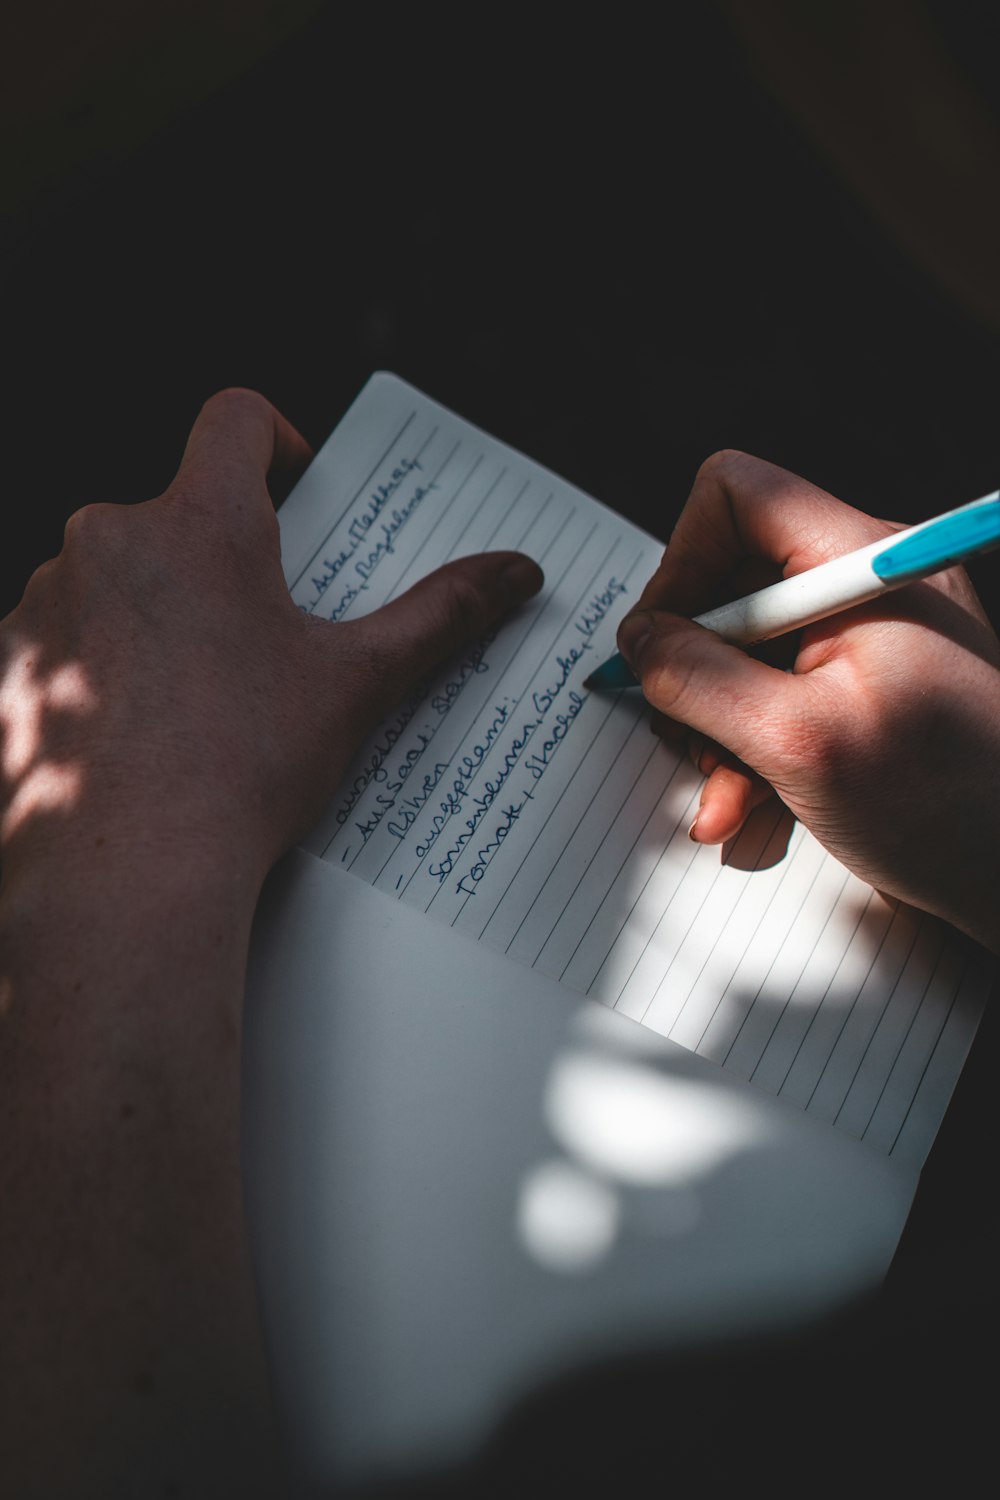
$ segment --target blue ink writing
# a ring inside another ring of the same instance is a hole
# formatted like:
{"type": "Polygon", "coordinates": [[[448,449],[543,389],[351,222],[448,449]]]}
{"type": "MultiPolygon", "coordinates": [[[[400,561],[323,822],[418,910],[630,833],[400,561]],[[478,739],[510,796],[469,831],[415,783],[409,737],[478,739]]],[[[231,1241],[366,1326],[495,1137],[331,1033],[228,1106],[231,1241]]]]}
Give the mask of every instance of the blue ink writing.
{"type": "MultiPolygon", "coordinates": [[[[467,873],[459,880],[455,890],[460,893],[476,895],[475,887],[485,874],[490,861],[509,833],[525,804],[523,799],[521,803],[509,805],[504,811],[500,823],[496,826],[492,839],[477,851],[477,857],[467,873]]],[[[530,800],[531,794],[525,792],[525,800],[530,800]]]]}
{"type": "Polygon", "coordinates": [[[591,600],[586,610],[582,612],[575,625],[577,631],[589,639],[608,613],[615,599],[626,591],[626,585],[612,577],[605,588],[591,600]]]}
{"type": "Polygon", "coordinates": [[[348,529],[353,545],[340,550],[333,558],[323,558],[322,572],[311,580],[317,593],[312,608],[353,555],[382,510],[414,469],[421,469],[420,460],[403,457],[392,471],[388,479],[369,493],[366,509],[352,520],[348,529]]]}

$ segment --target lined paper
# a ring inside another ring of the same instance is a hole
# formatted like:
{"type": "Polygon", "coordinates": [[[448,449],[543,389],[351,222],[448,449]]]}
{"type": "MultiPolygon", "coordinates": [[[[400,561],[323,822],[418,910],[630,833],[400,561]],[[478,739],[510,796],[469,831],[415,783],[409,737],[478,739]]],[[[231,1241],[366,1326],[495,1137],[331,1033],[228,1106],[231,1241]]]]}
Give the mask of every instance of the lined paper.
{"type": "Polygon", "coordinates": [[[615,647],[615,627],[657,565],[663,544],[586,495],[388,374],[374,376],[279,513],[285,571],[292,597],[303,610],[330,620],[354,618],[399,595],[421,576],[454,557],[512,547],[534,556],[547,576],[543,593],[401,703],[363,747],[303,848],[423,912],[442,927],[461,930],[513,960],[553,977],[899,1160],[919,1166],[929,1150],[975,1031],[993,972],[988,956],[935,921],[880,897],[839,864],[777,804],[761,808],[730,849],[696,846],[687,838],[702,780],[688,762],[652,735],[640,693],[588,694],[583,680],[615,647]]]}

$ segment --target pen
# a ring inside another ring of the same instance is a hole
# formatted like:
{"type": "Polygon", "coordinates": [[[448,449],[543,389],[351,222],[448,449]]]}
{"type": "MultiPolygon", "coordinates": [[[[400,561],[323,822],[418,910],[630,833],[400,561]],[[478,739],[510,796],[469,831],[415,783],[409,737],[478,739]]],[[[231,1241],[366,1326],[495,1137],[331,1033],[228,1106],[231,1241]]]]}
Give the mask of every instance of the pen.
{"type": "MultiPolygon", "coordinates": [[[[694,617],[695,621],[735,645],[749,645],[784,634],[876,597],[912,581],[920,580],[970,557],[1000,546],[1000,490],[990,495],[903,530],[730,603],[694,617]]],[[[586,679],[584,688],[615,690],[639,684],[621,654],[616,652],[586,679]]]]}

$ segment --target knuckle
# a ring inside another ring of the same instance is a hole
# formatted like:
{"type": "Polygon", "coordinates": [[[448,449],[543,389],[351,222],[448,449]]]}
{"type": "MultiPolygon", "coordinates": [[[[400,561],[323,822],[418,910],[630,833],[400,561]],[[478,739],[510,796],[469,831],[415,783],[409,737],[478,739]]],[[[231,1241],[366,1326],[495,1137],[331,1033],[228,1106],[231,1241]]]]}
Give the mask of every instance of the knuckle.
{"type": "Polygon", "coordinates": [[[699,467],[697,474],[697,479],[709,479],[722,480],[730,473],[744,466],[748,460],[748,455],[739,449],[724,448],[715,451],[705,459],[699,467]]]}
{"type": "Polygon", "coordinates": [[[96,547],[106,547],[117,529],[120,519],[121,507],[108,503],[101,502],[85,505],[72,513],[65,524],[63,541],[64,549],[89,551],[96,547]]]}
{"type": "Polygon", "coordinates": [[[698,484],[716,487],[730,497],[761,498],[769,494],[792,478],[789,472],[765,460],[739,449],[720,449],[705,460],[698,472],[698,484]]]}
{"type": "Polygon", "coordinates": [[[43,586],[56,578],[60,572],[59,558],[55,557],[50,557],[37,566],[32,573],[29,580],[29,587],[43,586]]]}
{"type": "Polygon", "coordinates": [[[58,558],[49,558],[37,566],[30,575],[24,588],[19,608],[23,608],[34,603],[52,587],[57,586],[62,572],[58,558]]]}
{"type": "Polygon", "coordinates": [[[95,584],[114,576],[128,554],[129,524],[137,507],[102,502],[84,505],[72,513],[65,522],[62,546],[58,554],[43,561],[32,572],[23,590],[19,607],[29,610],[49,607],[57,599],[77,601],[73,607],[82,608],[96,592],[95,584]]]}
{"type": "Polygon", "coordinates": [[[81,530],[85,534],[96,526],[102,524],[106,517],[117,509],[113,505],[102,502],[96,502],[82,506],[72,513],[67,520],[65,528],[65,534],[79,534],[81,530]]]}
{"type": "Polygon", "coordinates": [[[213,412],[247,411],[256,414],[270,414],[273,409],[270,402],[260,393],[249,388],[238,386],[229,386],[216,392],[206,400],[202,410],[213,412]]]}

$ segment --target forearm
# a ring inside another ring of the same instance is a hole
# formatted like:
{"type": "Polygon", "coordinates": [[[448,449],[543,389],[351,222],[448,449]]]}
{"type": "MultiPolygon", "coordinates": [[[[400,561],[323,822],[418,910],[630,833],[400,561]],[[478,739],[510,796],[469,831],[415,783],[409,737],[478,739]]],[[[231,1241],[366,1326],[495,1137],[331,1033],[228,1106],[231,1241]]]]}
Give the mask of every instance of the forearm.
{"type": "Polygon", "coordinates": [[[115,1494],[119,1479],[173,1474],[185,1494],[232,1492],[274,1494],[270,1414],[243,1220],[239,1159],[240,1022],[246,949],[256,886],[253,874],[148,858],[141,863],[118,852],[102,860],[99,849],[85,877],[75,878],[74,861],[23,863],[11,872],[0,896],[3,1020],[0,1029],[0,1194],[4,1207],[0,1254],[5,1402],[2,1446],[20,1494],[115,1494]]]}
{"type": "Polygon", "coordinates": [[[325,806],[368,732],[435,669],[469,646],[542,586],[541,569],[522,554],[495,551],[453,561],[370,614],[347,622],[305,616],[288,594],[269,479],[291,480],[310,460],[309,446],[261,396],[238,389],[218,394],[199,412],[174,481],[158,499],[127,506],[88,506],[71,517],[60,556],[34,573],[19,607],[0,625],[0,834],[5,883],[0,895],[0,1294],[0,1389],[0,1459],[15,1494],[116,1496],[113,1461],[125,1461],[134,1494],[274,1495],[271,1423],[244,1230],[239,1164],[240,1018],[251,920],[264,874],[325,806]],[[59,1453],[70,1477],[87,1471],[91,1484],[53,1482],[59,1453]]]}

